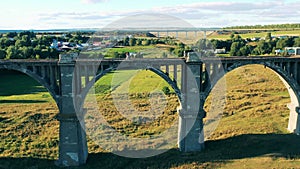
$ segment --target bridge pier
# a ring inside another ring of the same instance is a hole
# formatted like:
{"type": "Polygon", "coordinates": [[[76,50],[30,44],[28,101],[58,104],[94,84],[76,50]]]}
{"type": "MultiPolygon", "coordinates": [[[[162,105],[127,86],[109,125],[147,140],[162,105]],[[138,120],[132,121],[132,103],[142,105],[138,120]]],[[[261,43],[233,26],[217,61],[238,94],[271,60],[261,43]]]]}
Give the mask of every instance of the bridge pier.
{"type": "Polygon", "coordinates": [[[84,110],[75,107],[79,105],[75,105],[74,98],[76,95],[73,88],[75,63],[73,62],[73,58],[69,55],[62,55],[59,62],[61,80],[60,78],[61,93],[60,91],[59,109],[60,110],[59,117],[60,124],[59,141],[59,160],[55,163],[60,166],[78,166],[86,163],[88,152],[85,131],[81,124],[84,124],[84,110]]]}
{"type": "Polygon", "coordinates": [[[204,142],[203,117],[201,117],[201,113],[194,114],[185,112],[181,109],[182,110],[178,110],[179,115],[179,119],[178,144],[180,151],[185,152],[189,152],[202,151],[205,147],[204,142]]]}
{"type": "Polygon", "coordinates": [[[87,158],[88,154],[87,147],[85,132],[80,123],[80,120],[77,119],[76,114],[75,117],[70,112],[70,116],[66,115],[61,115],[59,118],[60,123],[59,144],[59,159],[60,160],[56,161],[56,165],[61,166],[78,166],[86,163],[87,158]]]}
{"type": "Polygon", "coordinates": [[[178,144],[180,151],[187,152],[201,151],[205,148],[204,141],[204,130],[203,119],[206,115],[206,113],[203,109],[204,101],[201,97],[201,85],[202,74],[201,70],[202,64],[197,63],[197,58],[188,58],[187,62],[187,66],[184,66],[183,76],[184,78],[182,87],[183,99],[181,106],[181,109],[178,110],[179,116],[178,144]]]}

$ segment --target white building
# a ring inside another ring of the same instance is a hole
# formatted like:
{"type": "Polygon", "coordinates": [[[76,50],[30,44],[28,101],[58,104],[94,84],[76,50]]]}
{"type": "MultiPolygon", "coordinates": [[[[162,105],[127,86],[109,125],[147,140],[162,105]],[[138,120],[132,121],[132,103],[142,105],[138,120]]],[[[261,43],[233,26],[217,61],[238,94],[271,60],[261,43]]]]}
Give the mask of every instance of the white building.
{"type": "Polygon", "coordinates": [[[285,50],[285,52],[286,50],[288,54],[293,55],[300,55],[300,47],[286,47],[285,50]]]}

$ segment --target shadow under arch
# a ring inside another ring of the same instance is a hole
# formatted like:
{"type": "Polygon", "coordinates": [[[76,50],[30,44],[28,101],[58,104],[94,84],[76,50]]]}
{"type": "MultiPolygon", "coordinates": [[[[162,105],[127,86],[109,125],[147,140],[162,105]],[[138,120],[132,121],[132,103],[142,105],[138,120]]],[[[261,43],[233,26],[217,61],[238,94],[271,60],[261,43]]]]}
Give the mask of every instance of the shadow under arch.
{"type": "MultiPolygon", "coordinates": [[[[17,152],[13,149],[19,150],[14,156],[24,156],[40,158],[48,158],[52,160],[57,159],[59,154],[57,150],[59,146],[59,138],[58,140],[59,133],[57,116],[59,112],[57,104],[46,87],[39,81],[23,71],[18,71],[14,69],[7,68],[0,65],[0,77],[4,75],[0,80],[6,79],[11,86],[6,86],[7,92],[3,91],[4,95],[0,94],[4,99],[0,99],[1,113],[0,122],[4,122],[1,125],[2,130],[0,135],[2,134],[0,142],[4,141],[3,147],[0,148],[0,154],[6,150],[7,151],[17,152]],[[21,90],[15,89],[24,84],[24,86],[21,90]],[[9,98],[5,100],[6,96],[8,97],[13,95],[18,97],[9,98]],[[33,94],[33,97],[27,98],[27,94],[33,94]],[[48,93],[45,98],[44,93],[48,93]],[[13,83],[8,80],[14,80],[13,83]],[[12,139],[12,141],[6,141],[12,139]],[[47,154],[43,153],[47,151],[47,154]],[[26,82],[22,84],[25,80],[26,82]],[[39,94],[41,92],[44,94],[39,94]],[[12,144],[15,146],[10,146],[12,144]]],[[[12,154],[8,155],[12,157],[12,154]]]]}
{"type": "Polygon", "coordinates": [[[287,105],[290,110],[290,114],[288,128],[289,131],[298,134],[300,134],[300,120],[298,116],[299,112],[300,96],[300,87],[296,80],[285,70],[278,66],[272,63],[268,62],[265,62],[255,61],[251,63],[243,62],[238,62],[224,69],[224,74],[223,76],[219,76],[215,81],[217,82],[213,84],[207,89],[206,90],[206,99],[214,87],[219,80],[229,72],[230,72],[240,67],[248,65],[261,65],[267,68],[278,76],[281,80],[287,89],[288,90],[291,101],[291,103],[287,105]]]}
{"type": "Polygon", "coordinates": [[[23,68],[15,66],[11,67],[7,67],[7,66],[0,65],[0,70],[16,71],[17,72],[22,73],[30,77],[36,81],[44,87],[50,94],[52,98],[55,102],[58,108],[60,107],[59,102],[58,100],[56,91],[47,83],[45,79],[42,78],[35,73],[23,68]]]}

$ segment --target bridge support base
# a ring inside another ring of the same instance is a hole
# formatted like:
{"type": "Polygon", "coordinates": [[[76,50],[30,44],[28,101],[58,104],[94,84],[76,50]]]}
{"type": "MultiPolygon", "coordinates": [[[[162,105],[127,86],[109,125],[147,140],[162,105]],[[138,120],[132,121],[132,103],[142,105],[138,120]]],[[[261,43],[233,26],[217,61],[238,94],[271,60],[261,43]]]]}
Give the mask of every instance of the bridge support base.
{"type": "Polygon", "coordinates": [[[86,163],[87,158],[88,156],[88,152],[85,132],[77,118],[78,117],[60,117],[60,133],[59,154],[59,159],[56,163],[56,165],[61,166],[78,166],[86,163]]]}
{"type": "Polygon", "coordinates": [[[202,118],[198,118],[193,115],[184,114],[184,115],[181,114],[179,118],[178,140],[178,142],[179,150],[183,152],[190,152],[201,151],[205,148],[204,141],[204,137],[203,122],[202,118]]]}
{"type": "Polygon", "coordinates": [[[292,105],[294,104],[289,104],[288,107],[290,109],[290,113],[289,120],[288,129],[289,131],[299,135],[300,133],[300,118],[299,114],[300,112],[300,108],[297,106],[292,105]]]}

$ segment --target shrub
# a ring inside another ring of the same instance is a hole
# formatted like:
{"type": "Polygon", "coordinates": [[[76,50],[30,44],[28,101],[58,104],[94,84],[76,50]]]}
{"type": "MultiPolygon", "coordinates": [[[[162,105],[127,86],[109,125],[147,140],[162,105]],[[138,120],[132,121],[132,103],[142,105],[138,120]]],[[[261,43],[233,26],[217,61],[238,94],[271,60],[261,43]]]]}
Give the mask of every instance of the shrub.
{"type": "Polygon", "coordinates": [[[170,87],[164,86],[162,90],[165,95],[169,95],[170,93],[170,89],[168,88],[170,87]]]}

